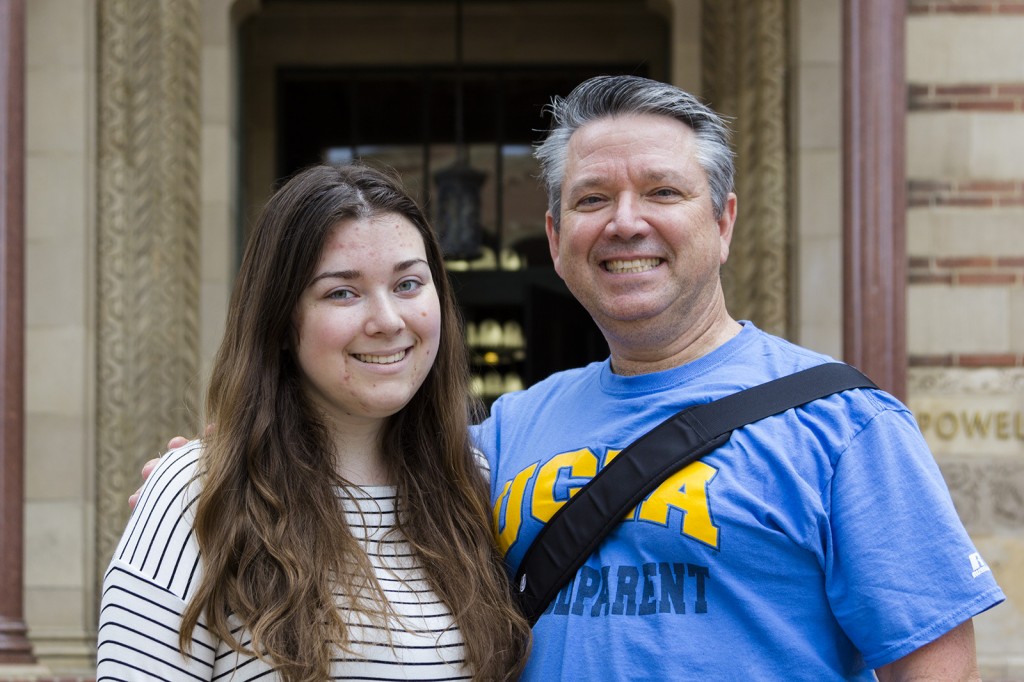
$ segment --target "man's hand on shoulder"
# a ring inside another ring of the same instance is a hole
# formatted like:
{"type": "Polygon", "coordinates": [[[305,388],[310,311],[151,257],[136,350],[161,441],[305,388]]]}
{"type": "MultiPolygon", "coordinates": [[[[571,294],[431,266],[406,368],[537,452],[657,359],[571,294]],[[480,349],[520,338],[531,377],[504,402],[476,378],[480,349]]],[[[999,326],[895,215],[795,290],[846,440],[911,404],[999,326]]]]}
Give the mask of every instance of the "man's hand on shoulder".
{"type": "MultiPolygon", "coordinates": [[[[141,471],[142,485],[129,497],[128,502],[130,509],[134,511],[143,487],[148,478],[159,463],[160,458],[155,458],[147,461],[144,465],[141,471]]],[[[174,436],[167,444],[168,451],[182,446],[189,442],[188,438],[181,436],[174,436]]]]}

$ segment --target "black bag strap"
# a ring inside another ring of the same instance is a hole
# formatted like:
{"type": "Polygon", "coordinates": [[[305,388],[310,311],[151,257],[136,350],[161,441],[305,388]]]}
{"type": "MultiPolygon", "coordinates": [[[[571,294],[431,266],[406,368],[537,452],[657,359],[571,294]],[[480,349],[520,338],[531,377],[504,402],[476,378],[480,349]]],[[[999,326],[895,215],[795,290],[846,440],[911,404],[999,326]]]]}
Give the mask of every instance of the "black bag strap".
{"type": "Polygon", "coordinates": [[[542,529],[527,551],[514,577],[513,587],[525,616],[534,624],[558,592],[575,574],[604,538],[630,510],[673,473],[724,444],[735,429],[837,392],[855,388],[878,388],[873,382],[853,367],[842,363],[830,362],[758,385],[711,402],[684,409],[652,429],[622,451],[558,510],[542,529]]]}

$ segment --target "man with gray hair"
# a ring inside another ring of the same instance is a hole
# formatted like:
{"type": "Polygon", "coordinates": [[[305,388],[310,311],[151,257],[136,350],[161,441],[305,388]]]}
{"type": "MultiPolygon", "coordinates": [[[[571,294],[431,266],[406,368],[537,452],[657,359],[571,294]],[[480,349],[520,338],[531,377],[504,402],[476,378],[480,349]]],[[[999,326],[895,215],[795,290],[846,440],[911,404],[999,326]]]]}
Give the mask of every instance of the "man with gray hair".
{"type": "MultiPolygon", "coordinates": [[[[909,410],[881,390],[859,389],[839,393],[737,430],[726,444],[664,481],[608,536],[547,608],[534,628],[535,643],[524,679],[700,679],[872,680],[907,679],[978,680],[972,617],[1005,598],[957,517],[944,482],[909,410]]],[[[610,348],[610,359],[554,375],[527,390],[500,398],[474,436],[490,461],[495,524],[501,547],[513,571],[546,521],[612,458],[648,430],[678,411],[830,360],[729,316],[719,272],[728,256],[737,210],[728,128],[716,113],[679,88],[643,78],[622,76],[590,79],[551,103],[552,129],[536,151],[549,197],[546,227],[554,267],[600,328],[610,348]]]]}

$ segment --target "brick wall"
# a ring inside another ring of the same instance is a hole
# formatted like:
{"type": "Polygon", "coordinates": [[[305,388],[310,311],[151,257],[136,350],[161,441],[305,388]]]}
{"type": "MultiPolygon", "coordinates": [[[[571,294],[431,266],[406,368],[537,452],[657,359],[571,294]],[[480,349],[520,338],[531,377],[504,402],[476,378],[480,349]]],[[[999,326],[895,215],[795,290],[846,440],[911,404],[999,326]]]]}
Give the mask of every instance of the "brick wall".
{"type": "Polygon", "coordinates": [[[908,151],[909,359],[911,367],[1024,367],[1024,161],[1024,47],[1024,1],[1008,2],[961,0],[908,0],[908,151]]]}
{"type": "Polygon", "coordinates": [[[1024,14],[1024,2],[964,0],[908,0],[908,15],[923,14],[1024,14]]]}
{"type": "Polygon", "coordinates": [[[908,104],[910,110],[916,111],[933,110],[937,111],[948,110],[1004,112],[1024,112],[1024,83],[1000,83],[996,84],[950,84],[910,85],[908,104]]]}

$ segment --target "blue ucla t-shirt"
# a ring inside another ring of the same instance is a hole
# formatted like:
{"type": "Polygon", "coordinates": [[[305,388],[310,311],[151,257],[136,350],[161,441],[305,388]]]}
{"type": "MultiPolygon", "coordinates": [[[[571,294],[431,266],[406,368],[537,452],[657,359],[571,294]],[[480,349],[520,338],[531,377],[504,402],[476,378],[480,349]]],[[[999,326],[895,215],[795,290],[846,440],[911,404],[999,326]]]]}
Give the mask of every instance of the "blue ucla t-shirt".
{"type": "MultiPolygon", "coordinates": [[[[632,511],[558,595],[534,628],[534,646],[523,680],[581,679],[682,680],[715,679],[872,680],[871,669],[896,660],[1002,600],[1003,595],[959,521],[939,471],[908,409],[883,391],[857,389],[829,397],[738,430],[726,445],[670,477],[632,511]]],[[[763,332],[747,321],[736,337],[706,356],[676,369],[640,376],[615,376],[608,361],[556,374],[524,392],[503,396],[473,435],[490,462],[494,521],[500,545],[512,572],[545,521],[617,453],[676,411],[830,360],[763,332]]]]}

